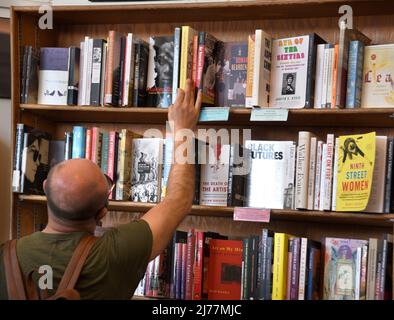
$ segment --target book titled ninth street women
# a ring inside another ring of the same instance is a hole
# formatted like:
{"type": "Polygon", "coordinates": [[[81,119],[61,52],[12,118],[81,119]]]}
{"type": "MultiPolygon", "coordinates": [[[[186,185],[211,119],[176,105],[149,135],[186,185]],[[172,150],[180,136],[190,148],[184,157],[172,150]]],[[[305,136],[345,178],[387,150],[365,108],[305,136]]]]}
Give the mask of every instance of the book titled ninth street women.
{"type": "Polygon", "coordinates": [[[245,147],[250,150],[251,154],[250,171],[247,178],[246,193],[246,206],[253,207],[273,209],[294,208],[294,180],[295,158],[295,142],[291,141],[268,141],[246,140],[245,147]]]}
{"type": "Polygon", "coordinates": [[[271,90],[270,107],[279,108],[312,108],[314,104],[314,90],[316,62],[316,53],[317,45],[325,42],[315,33],[307,35],[273,40],[272,51],[271,80],[271,90]]]}

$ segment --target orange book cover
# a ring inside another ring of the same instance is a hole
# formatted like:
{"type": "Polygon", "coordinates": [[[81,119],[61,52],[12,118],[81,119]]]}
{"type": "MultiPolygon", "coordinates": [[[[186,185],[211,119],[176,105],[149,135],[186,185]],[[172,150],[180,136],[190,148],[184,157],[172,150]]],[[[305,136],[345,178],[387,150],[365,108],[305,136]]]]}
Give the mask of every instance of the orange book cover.
{"type": "Polygon", "coordinates": [[[242,260],[243,245],[242,241],[232,240],[224,240],[212,239],[210,242],[210,256],[208,274],[208,300],[239,300],[241,291],[241,282],[242,260]]]}
{"type": "Polygon", "coordinates": [[[333,69],[332,88],[331,107],[334,108],[335,108],[336,104],[336,100],[337,82],[338,64],[339,45],[337,43],[334,47],[334,56],[333,69]]]}

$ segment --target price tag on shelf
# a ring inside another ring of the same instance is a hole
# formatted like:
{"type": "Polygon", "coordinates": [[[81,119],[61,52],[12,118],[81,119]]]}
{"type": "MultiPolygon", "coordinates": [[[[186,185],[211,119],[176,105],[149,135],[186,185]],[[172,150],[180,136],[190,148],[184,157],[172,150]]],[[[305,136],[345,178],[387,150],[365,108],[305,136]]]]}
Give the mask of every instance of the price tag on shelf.
{"type": "Polygon", "coordinates": [[[287,121],[288,117],[288,109],[263,108],[261,109],[252,109],[251,114],[250,121],[287,121]]]}
{"type": "Polygon", "coordinates": [[[234,215],[233,217],[234,221],[247,221],[258,222],[269,223],[270,221],[270,209],[253,208],[245,207],[235,207],[234,210],[234,215]]]}
{"type": "Polygon", "coordinates": [[[200,122],[221,121],[228,121],[229,115],[229,107],[205,107],[201,109],[199,120],[200,122]]]}

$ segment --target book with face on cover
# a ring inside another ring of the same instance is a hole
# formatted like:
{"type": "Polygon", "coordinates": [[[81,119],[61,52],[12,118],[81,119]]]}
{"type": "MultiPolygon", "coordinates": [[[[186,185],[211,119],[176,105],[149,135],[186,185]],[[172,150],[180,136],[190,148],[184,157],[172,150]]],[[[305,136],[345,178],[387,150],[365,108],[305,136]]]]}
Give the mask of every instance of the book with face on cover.
{"type": "Polygon", "coordinates": [[[160,201],[162,172],[163,156],[163,139],[157,138],[143,138],[141,139],[133,139],[132,147],[133,149],[133,160],[131,178],[131,201],[138,202],[149,202],[156,203],[160,201]]]}

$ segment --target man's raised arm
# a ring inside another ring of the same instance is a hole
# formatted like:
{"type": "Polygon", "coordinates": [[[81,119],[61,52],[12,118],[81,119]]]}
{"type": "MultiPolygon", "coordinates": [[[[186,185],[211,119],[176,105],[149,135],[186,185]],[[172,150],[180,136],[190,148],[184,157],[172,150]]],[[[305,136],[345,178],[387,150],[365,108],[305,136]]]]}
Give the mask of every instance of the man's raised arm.
{"type": "MultiPolygon", "coordinates": [[[[177,163],[176,158],[170,170],[166,196],[163,201],[147,212],[142,219],[148,223],[152,232],[153,238],[152,250],[150,259],[153,259],[164,250],[177,227],[191,208],[194,193],[195,179],[195,169],[194,164],[186,164],[177,163]]],[[[195,103],[194,98],[194,88],[192,81],[188,79],[185,91],[178,89],[177,99],[174,104],[169,109],[169,122],[173,121],[174,138],[179,130],[188,129],[194,130],[199,118],[202,96],[200,90],[195,103]]],[[[179,145],[184,142],[175,140],[174,143],[174,152],[179,145]]]]}

